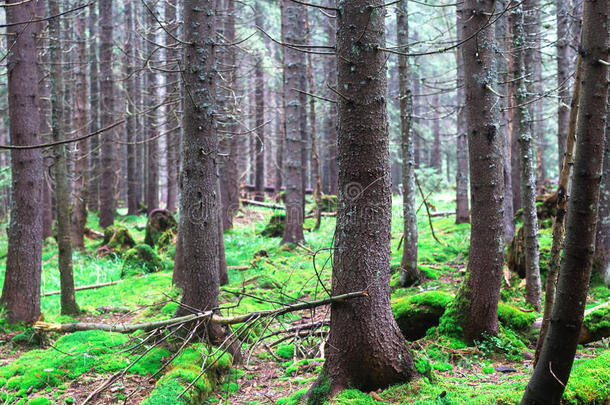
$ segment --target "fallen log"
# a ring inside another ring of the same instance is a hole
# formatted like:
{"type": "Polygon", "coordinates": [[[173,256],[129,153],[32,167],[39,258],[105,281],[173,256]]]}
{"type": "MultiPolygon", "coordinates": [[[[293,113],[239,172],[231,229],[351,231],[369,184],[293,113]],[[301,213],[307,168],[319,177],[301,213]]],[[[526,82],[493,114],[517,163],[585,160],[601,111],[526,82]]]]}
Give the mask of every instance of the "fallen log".
{"type": "Polygon", "coordinates": [[[95,240],[102,239],[104,236],[105,235],[101,232],[94,230],[90,228],[85,228],[84,232],[84,236],[90,239],[95,240]]]}
{"type": "MultiPolygon", "coordinates": [[[[78,287],[75,288],[75,291],[79,291],[104,287],[108,286],[115,285],[122,282],[122,280],[118,280],[116,281],[108,282],[91,285],[82,286],[78,287]]],[[[49,296],[56,295],[60,294],[62,292],[59,290],[55,290],[57,291],[53,291],[42,294],[43,297],[49,296]]]]}
{"type": "MultiPolygon", "coordinates": [[[[589,309],[585,311],[583,324],[578,343],[583,344],[589,343],[601,340],[601,339],[610,337],[610,302],[606,302],[595,307],[589,309]]],[[[538,318],[532,325],[532,329],[540,329],[542,322],[542,318],[538,318]]]]}
{"type": "Polygon", "coordinates": [[[80,322],[63,324],[57,323],[50,323],[39,321],[33,325],[34,329],[51,332],[57,332],[70,333],[79,331],[96,330],[121,333],[132,333],[138,330],[149,331],[159,328],[178,325],[191,322],[197,320],[208,319],[212,322],[221,325],[231,325],[240,324],[258,318],[272,316],[274,317],[301,310],[309,309],[333,303],[342,302],[351,299],[369,296],[366,291],[345,294],[315,301],[288,305],[280,308],[268,310],[257,311],[241,315],[229,317],[224,317],[216,314],[212,311],[208,311],[165,320],[133,324],[114,324],[92,323],[80,322]]]}
{"type": "Polygon", "coordinates": [[[280,205],[276,204],[266,203],[253,200],[245,199],[240,199],[241,203],[245,205],[261,206],[262,207],[274,209],[285,210],[285,206],[280,205]]]}
{"type": "Polygon", "coordinates": [[[242,266],[228,266],[227,268],[231,270],[237,270],[244,271],[242,270],[247,270],[252,266],[246,265],[242,266]]]}
{"type": "MultiPolygon", "coordinates": [[[[322,217],[335,217],[337,214],[337,212],[322,212],[320,213],[322,217]]],[[[315,217],[315,213],[313,213],[306,215],[306,219],[315,217]]]]}
{"type": "Polygon", "coordinates": [[[446,211],[444,212],[432,212],[430,213],[430,217],[443,217],[453,215],[457,214],[456,213],[455,211],[446,211]]]}

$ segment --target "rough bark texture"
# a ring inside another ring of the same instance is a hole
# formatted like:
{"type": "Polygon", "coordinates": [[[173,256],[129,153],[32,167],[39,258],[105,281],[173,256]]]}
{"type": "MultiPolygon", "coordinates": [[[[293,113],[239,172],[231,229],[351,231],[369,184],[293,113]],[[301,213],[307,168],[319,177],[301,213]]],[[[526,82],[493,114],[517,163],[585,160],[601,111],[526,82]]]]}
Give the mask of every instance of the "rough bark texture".
{"type": "Polygon", "coordinates": [[[441,151],[440,128],[440,93],[436,92],[432,97],[432,107],[434,111],[435,116],[432,123],[433,141],[430,159],[430,164],[436,171],[438,175],[442,174],[442,160],[441,151]]]}
{"type": "MultiPolygon", "coordinates": [[[[179,148],[181,135],[178,106],[171,108],[167,117],[166,154],[166,167],[167,189],[166,207],[171,212],[175,212],[177,207],[178,191],[177,182],[179,162],[179,148]]],[[[179,37],[177,15],[177,0],[170,0],[165,2],[165,13],[166,29],[171,32],[174,36],[179,37]]],[[[180,76],[178,73],[166,74],[166,98],[169,100],[179,98],[180,94],[179,90],[180,76]]],[[[178,50],[170,49],[165,50],[166,57],[172,64],[173,70],[178,70],[180,66],[170,60],[179,58],[178,50]]],[[[169,36],[165,36],[166,42],[175,45],[169,36]]]]}
{"type": "Polygon", "coordinates": [[[495,54],[495,33],[493,27],[486,27],[488,16],[495,8],[495,2],[491,0],[467,0],[464,4],[463,34],[466,39],[475,34],[474,39],[466,42],[462,48],[464,64],[466,104],[471,186],[472,225],[467,278],[462,285],[452,305],[456,322],[460,325],[465,339],[470,342],[481,337],[483,333],[495,335],[498,331],[497,309],[504,257],[504,229],[503,225],[504,203],[503,144],[497,128],[497,118],[494,110],[497,100],[490,88],[495,82],[494,60],[495,54]]]}
{"type": "MultiPolygon", "coordinates": [[[[325,193],[337,196],[338,190],[337,172],[338,168],[337,163],[337,107],[336,103],[329,103],[327,115],[325,119],[325,130],[327,154],[326,164],[328,169],[328,187],[325,188],[325,193]]],[[[326,75],[325,94],[330,99],[336,99],[337,95],[330,90],[329,87],[336,89],[336,75],[337,65],[336,56],[327,56],[323,59],[325,63],[324,67],[326,75]]],[[[336,42],[336,18],[330,18],[326,20],[325,31],[327,38],[327,46],[335,46],[336,42]]],[[[328,5],[334,6],[334,0],[329,0],[328,5]]]]}
{"type": "Polygon", "coordinates": [[[338,91],[342,94],[338,101],[338,118],[339,208],[336,231],[332,283],[332,294],[366,290],[369,297],[331,306],[331,322],[326,361],[321,376],[316,384],[320,386],[326,381],[331,395],[346,387],[354,387],[366,392],[410,379],[416,375],[408,345],[401,334],[392,314],[389,296],[391,217],[391,188],[388,127],[386,105],[386,55],[376,49],[385,46],[385,11],[382,0],[345,0],[337,17],[338,91]]]}
{"type": "MultiPolygon", "coordinates": [[[[256,57],[256,64],[254,69],[255,81],[255,120],[256,130],[255,151],[256,155],[255,170],[255,201],[264,201],[265,195],[264,189],[265,187],[265,138],[265,101],[264,92],[265,86],[263,74],[263,62],[266,55],[262,54],[256,57]]],[[[264,29],[264,14],[259,0],[255,4],[255,25],[264,29]]]]}
{"type": "MultiPolygon", "coordinates": [[[[464,103],[465,99],[464,90],[464,76],[463,57],[459,48],[456,52],[457,72],[457,101],[458,105],[457,118],[457,148],[456,152],[457,156],[456,189],[456,224],[467,223],[470,221],[469,213],[468,192],[468,155],[467,134],[465,108],[464,103]]],[[[462,38],[463,17],[461,5],[458,5],[456,14],[457,18],[456,24],[458,32],[458,38],[462,38]]]]}
{"type": "Polygon", "coordinates": [[[584,2],[582,36],[580,51],[582,62],[582,87],[580,93],[580,107],[577,126],[577,142],[572,193],[569,201],[564,251],[550,326],[544,341],[541,355],[521,402],[523,404],[559,404],[570,374],[582,325],[589,284],[596,224],[604,148],[605,108],[608,86],[607,77],[608,67],[598,61],[608,61],[608,2],[604,0],[584,2]]]}
{"type": "MultiPolygon", "coordinates": [[[[101,32],[100,64],[101,116],[101,127],[111,126],[114,119],[114,91],[112,67],[113,31],[113,0],[99,0],[99,8],[101,32]]],[[[117,170],[116,147],[117,133],[114,129],[104,133],[101,139],[101,170],[102,176],[100,190],[100,208],[99,225],[104,228],[113,225],[116,201],[115,195],[117,186],[117,170]]]]}
{"type": "MultiPolygon", "coordinates": [[[[401,262],[400,285],[409,286],[419,282],[420,276],[417,264],[417,230],[415,174],[414,151],[414,134],[411,130],[411,125],[413,109],[413,100],[411,90],[409,63],[407,56],[399,55],[398,60],[398,68],[400,111],[401,148],[402,158],[403,209],[404,242],[401,262]]],[[[408,0],[402,0],[398,3],[396,12],[397,36],[397,43],[402,44],[408,44],[409,40],[408,17],[408,0]]],[[[403,51],[408,53],[408,47],[403,51]]]]}
{"type": "MultiPolygon", "coordinates": [[[[90,123],[89,130],[91,133],[95,132],[99,129],[100,117],[99,78],[98,48],[99,43],[98,38],[98,16],[96,6],[88,7],[89,11],[88,20],[89,41],[88,52],[90,84],[90,123]]],[[[91,211],[98,212],[100,207],[99,195],[101,174],[100,171],[100,153],[99,149],[100,143],[100,136],[95,136],[90,139],[89,182],[88,186],[89,190],[89,195],[88,206],[91,211]]]]}
{"type": "MultiPolygon", "coordinates": [[[[34,322],[40,314],[40,295],[42,232],[42,213],[41,208],[43,173],[42,168],[42,153],[40,149],[11,151],[12,182],[11,187],[11,214],[9,227],[5,277],[0,304],[8,311],[8,319],[12,322],[34,322]]],[[[10,127],[10,143],[16,145],[31,145],[40,143],[38,99],[37,95],[39,78],[36,63],[36,40],[40,30],[40,24],[35,24],[8,26],[7,46],[12,50],[7,55],[8,73],[8,88],[10,127]]],[[[10,0],[7,4],[17,3],[13,6],[6,8],[6,19],[7,23],[33,20],[36,16],[36,5],[33,1],[24,3],[18,0],[10,0]]]]}
{"type": "Polygon", "coordinates": [[[597,227],[596,245],[594,261],[595,266],[602,276],[606,285],[610,287],[610,93],[609,95],[606,107],[607,115],[606,119],[605,148],[603,170],[600,193],[600,198],[598,214],[597,227]]]}
{"type": "MultiPolygon", "coordinates": [[[[300,93],[295,90],[302,88],[306,80],[304,73],[306,69],[305,62],[305,56],[302,52],[289,48],[284,48],[284,90],[286,117],[285,129],[286,127],[285,150],[283,158],[285,176],[284,180],[286,191],[286,222],[282,243],[296,243],[304,240],[303,230],[304,204],[303,154],[302,131],[303,126],[302,119],[305,106],[301,101],[300,93]]],[[[305,36],[305,13],[304,6],[288,0],[283,0],[282,12],[283,38],[284,43],[302,43],[305,36]]]]}
{"type": "Polygon", "coordinates": [[[158,143],[159,123],[157,117],[159,111],[156,107],[158,103],[158,74],[150,67],[159,59],[155,55],[155,45],[157,38],[155,32],[156,22],[150,12],[147,12],[147,30],[150,32],[147,36],[147,53],[150,57],[148,68],[145,73],[146,105],[146,129],[145,133],[146,137],[147,155],[146,178],[146,203],[149,214],[159,207],[159,147],[158,143]]]}
{"type": "MultiPolygon", "coordinates": [[[[84,237],[87,213],[89,174],[89,140],[85,139],[76,143],[76,150],[74,166],[73,200],[72,217],[72,242],[75,249],[84,250],[84,237]]],[[[77,45],[77,59],[75,76],[74,109],[75,113],[74,120],[75,137],[86,135],[88,131],[89,107],[89,90],[86,70],[87,52],[85,37],[86,29],[86,15],[82,12],[74,21],[75,34],[78,39],[77,45]]]]}
{"type": "Polygon", "coordinates": [[[125,55],[124,60],[126,77],[127,109],[126,125],[127,147],[127,201],[128,215],[137,215],[139,210],[137,169],[136,152],[137,145],[135,144],[136,140],[136,121],[135,79],[133,66],[134,60],[134,53],[131,44],[133,37],[132,30],[134,30],[133,15],[133,1],[129,0],[125,5],[126,30],[125,49],[125,55]]]}
{"type": "MultiPolygon", "coordinates": [[[[526,301],[538,311],[540,310],[540,275],[539,260],[538,223],[536,205],[536,187],[535,156],[531,121],[527,104],[527,90],[523,79],[519,79],[515,84],[516,90],[516,101],[517,107],[514,114],[515,135],[519,135],[520,154],[521,186],[523,228],[525,244],[526,301]]],[[[523,26],[523,15],[522,6],[518,5],[513,9],[512,14],[514,54],[514,78],[522,78],[524,74],[523,48],[525,43],[525,32],[523,26]]]]}
{"type": "MultiPolygon", "coordinates": [[[[79,312],[75,297],[73,273],[70,210],[70,188],[68,180],[68,171],[65,145],[55,145],[53,149],[57,226],[58,264],[60,275],[61,297],[61,313],[67,315],[73,315],[79,312]]],[[[50,71],[51,106],[51,130],[53,143],[66,139],[63,133],[64,127],[64,120],[68,119],[64,115],[64,92],[62,63],[52,63],[50,71]]],[[[59,19],[50,19],[49,24],[50,46],[50,57],[52,61],[62,61],[61,48],[61,32],[59,19]]],[[[60,13],[60,0],[49,0],[49,11],[53,16],[60,13]]]]}

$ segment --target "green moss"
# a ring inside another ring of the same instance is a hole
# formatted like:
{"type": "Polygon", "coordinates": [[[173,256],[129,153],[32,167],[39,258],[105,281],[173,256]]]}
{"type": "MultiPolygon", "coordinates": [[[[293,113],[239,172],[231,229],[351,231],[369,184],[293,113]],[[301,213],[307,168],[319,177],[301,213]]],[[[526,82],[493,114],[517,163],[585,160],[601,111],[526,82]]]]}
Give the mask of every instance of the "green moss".
{"type": "Polygon", "coordinates": [[[321,211],[324,212],[335,212],[337,211],[338,201],[338,197],[335,195],[331,195],[323,194],[321,197],[321,211]]]}
{"type": "Polygon", "coordinates": [[[147,222],[144,243],[154,247],[155,246],[161,246],[163,242],[163,248],[167,247],[171,241],[173,243],[173,236],[177,231],[177,222],[172,214],[165,210],[154,210],[149,217],[147,222]],[[164,241],[160,240],[165,234],[164,241]],[[172,233],[165,235],[168,231],[172,233]]]}
{"type": "Polygon", "coordinates": [[[312,359],[302,359],[294,363],[290,361],[285,363],[286,369],[284,373],[285,376],[294,376],[305,371],[315,371],[320,372],[322,367],[324,363],[324,359],[320,358],[316,358],[312,359]]]}
{"type": "Polygon", "coordinates": [[[417,295],[407,296],[397,298],[392,301],[392,310],[400,329],[405,337],[409,340],[416,340],[424,336],[429,328],[438,325],[440,317],[445,311],[446,306],[452,301],[452,295],[448,293],[439,291],[429,291],[417,295]]]}
{"type": "Polygon", "coordinates": [[[276,402],[277,405],[296,405],[300,404],[305,395],[307,394],[308,388],[305,388],[300,390],[295,392],[295,393],[288,397],[278,399],[276,402]]]}
{"type": "Polygon", "coordinates": [[[48,405],[52,404],[52,401],[47,398],[43,397],[37,397],[39,398],[34,398],[30,400],[29,399],[28,405],[48,405]]]}
{"type": "Polygon", "coordinates": [[[414,363],[417,370],[420,375],[423,376],[431,377],[432,369],[432,367],[429,361],[425,358],[414,354],[414,363]]]}
{"type": "Polygon", "coordinates": [[[447,307],[440,319],[438,329],[440,334],[451,337],[461,339],[463,338],[463,326],[466,320],[466,304],[468,303],[467,299],[458,293],[452,302],[447,307]]]}
{"type": "Polygon", "coordinates": [[[269,220],[267,224],[261,233],[262,236],[267,237],[282,237],[284,232],[285,214],[274,214],[269,220]]]}
{"type": "Polygon", "coordinates": [[[597,357],[592,359],[576,360],[567,385],[563,398],[566,403],[573,404],[586,404],[605,403],[610,397],[610,351],[607,350],[597,357]]]}
{"type": "Polygon", "coordinates": [[[104,231],[104,236],[102,246],[105,246],[114,252],[122,252],[128,249],[133,248],[136,244],[133,238],[127,228],[121,225],[112,225],[114,226],[107,227],[104,231]]]}
{"type": "Polygon", "coordinates": [[[481,371],[486,374],[493,374],[495,370],[493,366],[491,365],[487,365],[483,367],[481,371]]]}
{"type": "Polygon", "coordinates": [[[513,306],[500,302],[498,305],[498,316],[499,320],[504,326],[517,331],[528,331],[535,320],[537,316],[535,312],[525,312],[513,306]]]}
{"type": "Polygon", "coordinates": [[[307,398],[307,405],[323,405],[327,401],[331,391],[331,378],[323,370],[314,384],[309,391],[309,394],[307,398]]]}
{"type": "Polygon", "coordinates": [[[10,340],[12,344],[20,345],[28,347],[35,347],[40,346],[43,342],[42,335],[32,328],[27,328],[26,330],[16,335],[10,340]]]}
{"type": "Polygon", "coordinates": [[[453,367],[451,364],[443,362],[435,362],[432,367],[436,370],[441,371],[448,371],[453,369],[453,367]]]}
{"type": "Polygon", "coordinates": [[[585,316],[584,321],[584,326],[593,334],[605,329],[610,329],[610,305],[606,305],[602,307],[591,312],[585,316]]]}
{"type": "Polygon", "coordinates": [[[167,253],[173,260],[175,253],[175,241],[176,231],[173,229],[169,229],[161,234],[158,239],[156,245],[157,245],[157,249],[159,253],[167,253]]]}
{"type": "Polygon", "coordinates": [[[369,394],[353,389],[349,389],[341,392],[333,399],[332,403],[339,405],[365,405],[382,404],[382,402],[377,401],[372,398],[369,394]]]}
{"type": "Polygon", "coordinates": [[[148,244],[140,244],[126,251],[123,256],[123,261],[122,276],[128,276],[141,273],[150,273],[158,271],[162,268],[162,263],[159,257],[153,249],[148,244]]]}
{"type": "Polygon", "coordinates": [[[275,351],[278,357],[285,359],[289,359],[293,358],[294,352],[294,345],[292,344],[288,344],[286,345],[281,345],[276,348],[275,351]]]}
{"type": "Polygon", "coordinates": [[[178,305],[179,307],[178,303],[172,301],[165,304],[161,310],[161,313],[165,315],[170,315],[170,316],[177,312],[178,305]]]}

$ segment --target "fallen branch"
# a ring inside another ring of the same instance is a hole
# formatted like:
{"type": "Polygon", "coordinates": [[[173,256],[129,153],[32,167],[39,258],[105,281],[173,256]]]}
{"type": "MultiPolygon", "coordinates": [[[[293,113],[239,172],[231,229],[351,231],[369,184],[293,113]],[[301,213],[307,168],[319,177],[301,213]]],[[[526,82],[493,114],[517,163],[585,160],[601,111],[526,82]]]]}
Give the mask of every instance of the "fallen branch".
{"type": "MultiPolygon", "coordinates": [[[[335,217],[337,214],[337,212],[322,212],[320,213],[322,217],[335,217]]],[[[313,218],[315,217],[315,213],[312,213],[305,216],[306,219],[313,218]]]]}
{"type": "Polygon", "coordinates": [[[104,235],[102,232],[97,231],[90,228],[85,228],[84,235],[86,237],[90,239],[96,240],[103,239],[104,235]]]}
{"type": "Polygon", "coordinates": [[[241,203],[245,205],[261,206],[262,207],[269,208],[273,209],[286,210],[285,206],[274,204],[261,202],[247,199],[240,199],[241,203]]]}
{"type": "MultiPolygon", "coordinates": [[[[78,287],[75,288],[75,291],[79,291],[104,287],[108,286],[115,285],[122,282],[122,280],[118,280],[116,281],[108,282],[91,285],[82,286],[78,287]]],[[[58,290],[57,291],[53,291],[42,294],[43,297],[55,295],[58,295],[62,292],[58,290]]]]}
{"type": "Polygon", "coordinates": [[[212,311],[208,311],[165,320],[133,324],[115,324],[91,323],[81,322],[62,324],[58,323],[36,322],[33,327],[38,330],[54,332],[70,332],[93,330],[98,330],[121,333],[132,333],[138,330],[148,331],[159,328],[178,325],[198,320],[208,319],[212,322],[221,325],[231,325],[240,324],[258,318],[272,316],[276,317],[289,313],[306,309],[310,309],[329,304],[343,302],[355,298],[366,297],[369,295],[364,291],[344,294],[315,301],[288,305],[280,308],[253,312],[241,315],[229,317],[219,316],[212,311]]]}
{"type": "Polygon", "coordinates": [[[231,270],[247,270],[252,266],[246,265],[242,266],[228,266],[227,268],[231,270]]]}
{"type": "Polygon", "coordinates": [[[434,212],[430,213],[430,217],[443,217],[453,215],[457,214],[456,213],[455,211],[447,211],[445,212],[434,212]]]}

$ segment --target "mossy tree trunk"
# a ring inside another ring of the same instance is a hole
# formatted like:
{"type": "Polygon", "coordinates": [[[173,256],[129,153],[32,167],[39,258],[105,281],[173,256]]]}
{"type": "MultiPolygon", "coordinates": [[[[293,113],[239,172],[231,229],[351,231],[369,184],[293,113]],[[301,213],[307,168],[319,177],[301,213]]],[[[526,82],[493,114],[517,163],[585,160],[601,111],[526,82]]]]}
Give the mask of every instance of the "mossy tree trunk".
{"type": "Polygon", "coordinates": [[[386,55],[377,48],[385,46],[385,9],[383,0],[347,0],[342,2],[337,17],[338,28],[337,39],[338,88],[341,94],[338,99],[338,118],[339,206],[336,231],[332,281],[332,295],[365,290],[369,297],[331,305],[331,322],[325,363],[321,376],[309,392],[310,399],[318,400],[348,387],[369,391],[410,380],[416,375],[410,350],[396,323],[391,310],[389,289],[390,269],[391,205],[391,188],[388,127],[385,95],[387,90],[386,67],[386,55]]]}
{"type": "MultiPolygon", "coordinates": [[[[53,149],[54,163],[57,227],[58,261],[60,275],[61,297],[61,314],[72,315],[79,313],[75,298],[73,271],[70,211],[70,188],[68,180],[68,171],[65,145],[55,145],[53,149]]],[[[51,130],[53,142],[61,141],[65,139],[63,132],[67,129],[64,123],[64,92],[62,63],[52,63],[50,69],[51,115],[51,130]]],[[[52,61],[62,61],[60,19],[54,18],[49,21],[50,49],[50,57],[52,61]]],[[[60,11],[60,0],[48,0],[50,15],[58,15],[60,11]]]]}
{"type": "MultiPolygon", "coordinates": [[[[420,282],[420,276],[417,264],[417,230],[415,172],[414,151],[414,134],[411,130],[413,107],[413,99],[410,87],[410,74],[408,56],[398,55],[398,68],[400,111],[401,148],[402,158],[403,206],[403,216],[404,242],[401,263],[400,282],[401,286],[409,286],[420,282]]],[[[408,0],[402,0],[398,3],[396,12],[397,24],[397,40],[399,44],[408,44],[409,40],[408,17],[408,0]]],[[[408,53],[408,48],[404,48],[404,52],[408,53]]]]}
{"type": "Polygon", "coordinates": [[[577,141],[572,192],[568,205],[566,236],[554,307],[548,332],[544,341],[542,351],[522,400],[521,404],[559,404],[569,378],[582,326],[589,284],[596,225],[604,147],[605,113],[608,86],[607,75],[607,65],[599,61],[608,61],[608,11],[609,5],[607,1],[588,1],[583,3],[583,22],[580,52],[582,63],[582,87],[580,93],[580,109],[577,122],[577,141]]]}
{"type": "MultiPolygon", "coordinates": [[[[40,149],[11,151],[11,168],[12,172],[11,195],[11,207],[5,277],[0,304],[8,311],[8,319],[12,322],[34,322],[40,314],[40,292],[42,249],[42,215],[41,206],[43,177],[42,162],[42,153],[40,149]]],[[[40,143],[39,110],[39,100],[37,96],[39,76],[36,64],[36,41],[41,29],[40,24],[33,23],[25,25],[19,24],[7,27],[7,47],[12,50],[7,54],[8,76],[8,90],[10,125],[10,143],[16,145],[32,145],[40,143]]],[[[36,2],[22,2],[18,0],[7,1],[6,16],[7,23],[11,23],[34,20],[36,16],[36,2]]]]}
{"type": "Polygon", "coordinates": [[[540,308],[540,283],[538,225],[536,202],[535,146],[533,142],[532,123],[527,104],[528,99],[524,76],[525,72],[523,55],[527,43],[524,28],[524,18],[521,4],[512,10],[514,64],[513,80],[516,80],[515,98],[516,106],[513,117],[513,123],[516,127],[514,134],[519,136],[520,154],[520,177],[521,197],[523,217],[523,229],[525,241],[526,302],[530,303],[538,312],[540,308]]]}
{"type": "Polygon", "coordinates": [[[497,127],[496,98],[492,90],[496,80],[494,67],[495,49],[495,34],[493,26],[487,27],[489,16],[495,9],[495,2],[491,0],[465,0],[464,4],[463,37],[472,39],[466,42],[462,47],[464,66],[471,188],[471,238],[469,254],[468,273],[454,301],[445,316],[454,318],[453,322],[458,328],[452,332],[462,334],[466,341],[471,342],[485,334],[495,335],[499,332],[497,310],[504,258],[504,200],[503,141],[497,127]]]}

